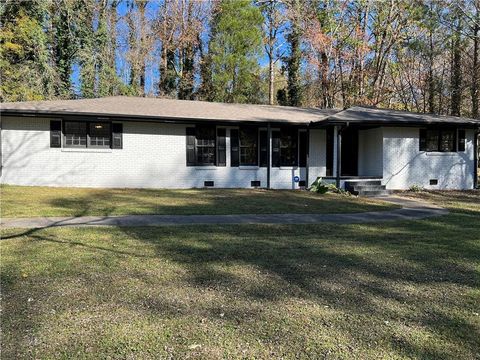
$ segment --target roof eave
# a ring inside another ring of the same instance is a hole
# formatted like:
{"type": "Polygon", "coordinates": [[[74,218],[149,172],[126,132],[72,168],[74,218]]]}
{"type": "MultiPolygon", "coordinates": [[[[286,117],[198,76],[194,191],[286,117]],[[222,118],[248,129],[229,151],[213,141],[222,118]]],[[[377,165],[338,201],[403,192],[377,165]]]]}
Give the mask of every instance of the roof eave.
{"type": "Polygon", "coordinates": [[[299,126],[308,126],[312,121],[298,121],[262,119],[249,120],[245,119],[240,120],[224,119],[199,118],[187,117],[172,117],[164,116],[132,115],[105,113],[97,113],[85,112],[38,110],[0,109],[0,114],[3,116],[16,116],[39,117],[51,116],[55,117],[76,118],[89,117],[101,120],[114,120],[151,122],[172,123],[191,124],[201,122],[209,122],[227,126],[234,123],[243,124],[285,124],[299,126]]]}
{"type": "Polygon", "coordinates": [[[480,126],[480,122],[468,121],[448,121],[444,120],[434,121],[388,121],[381,122],[354,120],[325,119],[327,120],[312,122],[313,127],[322,128],[329,126],[339,125],[358,126],[378,127],[382,126],[387,127],[396,126],[407,127],[430,126],[436,126],[440,125],[449,126],[459,126],[471,128],[475,128],[480,126]]]}

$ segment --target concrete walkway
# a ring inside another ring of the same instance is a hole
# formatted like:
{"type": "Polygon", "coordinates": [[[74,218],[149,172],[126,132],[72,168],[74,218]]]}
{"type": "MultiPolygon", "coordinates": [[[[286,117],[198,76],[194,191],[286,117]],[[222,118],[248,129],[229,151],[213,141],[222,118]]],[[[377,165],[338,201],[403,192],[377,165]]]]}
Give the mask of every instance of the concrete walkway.
{"type": "Polygon", "coordinates": [[[398,197],[392,196],[380,199],[386,201],[391,202],[402,206],[402,208],[388,211],[367,212],[342,214],[262,214],[216,215],[136,215],[102,216],[62,217],[9,218],[1,219],[0,228],[43,228],[59,226],[150,226],[173,225],[220,224],[311,224],[327,222],[336,223],[371,223],[387,221],[420,219],[448,214],[448,210],[436,206],[432,204],[398,197]]]}

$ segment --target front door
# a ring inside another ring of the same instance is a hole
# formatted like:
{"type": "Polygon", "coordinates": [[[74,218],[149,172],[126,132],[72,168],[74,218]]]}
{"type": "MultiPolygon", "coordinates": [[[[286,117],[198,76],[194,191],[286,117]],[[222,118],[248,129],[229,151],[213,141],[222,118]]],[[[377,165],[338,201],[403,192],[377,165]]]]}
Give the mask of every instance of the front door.
{"type": "Polygon", "coordinates": [[[342,131],[341,154],[341,176],[358,176],[358,129],[351,128],[347,128],[342,131]]]}

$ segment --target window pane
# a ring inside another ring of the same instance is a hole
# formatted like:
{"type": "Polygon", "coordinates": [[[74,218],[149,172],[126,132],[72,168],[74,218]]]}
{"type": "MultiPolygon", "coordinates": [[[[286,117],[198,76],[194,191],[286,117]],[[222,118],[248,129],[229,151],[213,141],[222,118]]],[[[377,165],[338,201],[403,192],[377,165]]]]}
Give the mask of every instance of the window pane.
{"type": "Polygon", "coordinates": [[[86,122],[76,122],[66,121],[65,124],[65,144],[68,146],[86,146],[86,122]]]}
{"type": "Polygon", "coordinates": [[[254,166],[258,165],[258,154],[257,150],[258,142],[258,129],[253,127],[244,127],[240,129],[239,133],[240,143],[240,165],[254,166]]]}
{"type": "Polygon", "coordinates": [[[297,145],[298,141],[297,136],[298,134],[297,129],[291,128],[283,129],[281,131],[280,148],[281,166],[297,166],[297,145]]]}
{"type": "Polygon", "coordinates": [[[97,122],[95,123],[89,123],[89,133],[90,141],[89,146],[100,147],[110,147],[110,123],[101,123],[97,122]]]}
{"type": "Polygon", "coordinates": [[[439,131],[437,130],[427,130],[426,150],[431,152],[434,151],[439,151],[439,131]]]}
{"type": "Polygon", "coordinates": [[[443,130],[441,131],[440,142],[440,151],[447,152],[454,152],[455,150],[455,130],[443,130]]]}
{"type": "Polygon", "coordinates": [[[196,126],[196,155],[197,165],[215,165],[215,146],[216,141],[215,126],[196,126]]]}

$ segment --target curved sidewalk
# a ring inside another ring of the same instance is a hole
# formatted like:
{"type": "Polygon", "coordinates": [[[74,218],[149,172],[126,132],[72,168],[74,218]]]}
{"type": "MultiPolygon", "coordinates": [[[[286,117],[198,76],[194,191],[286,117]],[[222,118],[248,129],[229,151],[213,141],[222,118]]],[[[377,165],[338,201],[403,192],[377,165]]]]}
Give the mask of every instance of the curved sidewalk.
{"type": "Polygon", "coordinates": [[[311,224],[328,222],[335,223],[367,223],[400,220],[412,220],[448,214],[448,210],[428,203],[392,196],[381,198],[382,200],[398,204],[403,208],[387,211],[340,214],[256,214],[220,215],[136,215],[102,216],[62,217],[9,218],[1,220],[0,228],[42,228],[62,226],[150,226],[175,225],[222,224],[311,224]]]}

